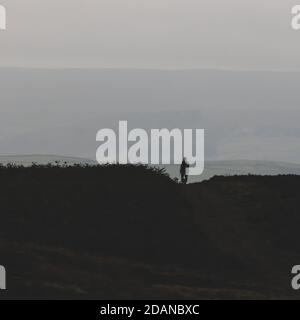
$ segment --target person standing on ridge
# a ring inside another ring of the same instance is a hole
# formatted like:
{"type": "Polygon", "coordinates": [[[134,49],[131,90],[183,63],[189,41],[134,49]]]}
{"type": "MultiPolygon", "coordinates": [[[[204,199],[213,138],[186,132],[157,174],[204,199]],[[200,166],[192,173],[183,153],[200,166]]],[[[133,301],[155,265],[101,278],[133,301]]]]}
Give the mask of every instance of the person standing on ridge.
{"type": "Polygon", "coordinates": [[[181,182],[184,184],[187,184],[188,178],[187,169],[189,168],[189,164],[187,163],[186,158],[183,158],[183,160],[180,167],[181,182]]]}

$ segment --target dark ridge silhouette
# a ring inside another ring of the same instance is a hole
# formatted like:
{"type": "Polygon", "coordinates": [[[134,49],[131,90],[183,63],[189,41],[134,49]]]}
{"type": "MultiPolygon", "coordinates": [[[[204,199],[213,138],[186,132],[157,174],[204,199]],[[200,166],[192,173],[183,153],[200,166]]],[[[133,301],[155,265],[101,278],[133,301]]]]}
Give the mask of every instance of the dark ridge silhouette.
{"type": "Polygon", "coordinates": [[[63,162],[54,165],[25,167],[10,165],[0,167],[0,264],[5,265],[8,272],[8,291],[0,294],[0,298],[117,299],[139,299],[143,298],[164,299],[229,299],[298,298],[290,286],[292,266],[300,262],[300,246],[297,235],[300,222],[298,192],[300,188],[300,176],[260,176],[216,177],[206,182],[187,185],[179,184],[169,178],[165,171],[140,165],[70,166],[63,162]]]}

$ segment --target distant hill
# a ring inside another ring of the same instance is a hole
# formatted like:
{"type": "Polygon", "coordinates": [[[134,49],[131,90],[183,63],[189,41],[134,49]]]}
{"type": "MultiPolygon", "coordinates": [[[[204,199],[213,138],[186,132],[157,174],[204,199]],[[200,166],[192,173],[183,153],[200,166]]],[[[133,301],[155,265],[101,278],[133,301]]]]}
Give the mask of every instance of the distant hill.
{"type": "MultiPolygon", "coordinates": [[[[230,161],[206,161],[204,173],[200,176],[192,176],[188,179],[190,183],[200,182],[211,178],[216,175],[219,176],[246,175],[250,174],[255,175],[286,175],[291,174],[296,175],[300,175],[300,165],[296,164],[281,162],[246,160],[234,160],[230,161]]],[[[10,163],[18,165],[30,166],[34,163],[44,165],[51,163],[53,164],[57,163],[62,164],[66,163],[70,165],[79,164],[97,165],[96,161],[90,159],[75,157],[69,157],[57,155],[16,155],[12,156],[0,156],[0,163],[6,165],[10,163]]],[[[165,168],[167,173],[169,174],[171,178],[179,178],[179,165],[165,165],[158,168],[165,168]]]]}
{"type": "MultiPolygon", "coordinates": [[[[300,175],[300,165],[296,164],[281,162],[246,160],[233,160],[231,161],[206,161],[205,166],[204,173],[200,176],[192,176],[189,178],[189,182],[193,183],[202,181],[207,180],[217,175],[218,176],[249,175],[247,174],[255,175],[288,175],[286,174],[300,175]]],[[[179,166],[170,165],[165,167],[170,176],[179,178],[179,166]]]]}
{"type": "Polygon", "coordinates": [[[141,166],[125,166],[113,165],[100,167],[76,167],[63,168],[56,166],[39,166],[20,168],[0,168],[0,263],[8,269],[10,290],[5,293],[6,298],[53,298],[134,299],[147,298],[160,299],[175,298],[188,299],[299,298],[290,286],[292,265],[299,264],[300,245],[298,239],[300,221],[299,202],[300,177],[291,175],[279,176],[248,176],[216,177],[204,182],[184,186],[176,183],[161,171],[141,166]]]}
{"type": "Polygon", "coordinates": [[[95,165],[96,163],[97,162],[89,159],[80,158],[76,157],[70,157],[54,155],[14,155],[6,156],[2,155],[1,157],[0,155],[0,163],[4,165],[11,164],[27,166],[31,166],[33,163],[41,165],[46,165],[50,163],[53,164],[57,163],[62,164],[66,163],[70,165],[79,164],[84,164],[95,165]]]}

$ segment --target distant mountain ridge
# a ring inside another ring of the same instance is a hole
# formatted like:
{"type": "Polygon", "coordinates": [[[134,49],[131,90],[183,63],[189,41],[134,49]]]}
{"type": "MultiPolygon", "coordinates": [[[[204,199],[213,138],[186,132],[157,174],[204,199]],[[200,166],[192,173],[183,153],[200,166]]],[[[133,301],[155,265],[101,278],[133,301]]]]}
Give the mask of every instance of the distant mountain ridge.
{"type": "Polygon", "coordinates": [[[51,164],[55,164],[56,162],[63,163],[67,163],[70,165],[80,164],[84,164],[95,165],[97,161],[95,161],[88,159],[77,157],[62,156],[54,155],[3,155],[1,156],[0,157],[0,163],[4,165],[11,164],[27,166],[33,165],[31,164],[35,163],[41,165],[45,165],[51,163],[51,164]]]}

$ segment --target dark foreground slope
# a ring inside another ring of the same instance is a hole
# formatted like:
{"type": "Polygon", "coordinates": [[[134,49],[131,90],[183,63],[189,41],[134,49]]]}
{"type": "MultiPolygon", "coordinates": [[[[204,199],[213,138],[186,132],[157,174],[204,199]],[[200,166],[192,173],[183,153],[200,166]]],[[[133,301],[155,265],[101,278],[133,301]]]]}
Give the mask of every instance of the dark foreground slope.
{"type": "Polygon", "coordinates": [[[241,177],[216,177],[207,182],[186,186],[178,185],[160,172],[140,166],[76,167],[35,167],[29,168],[0,168],[0,263],[7,268],[7,293],[0,292],[0,298],[90,298],[97,299],[112,298],[188,298],[192,299],[237,298],[299,298],[290,288],[292,265],[300,263],[300,243],[297,236],[300,223],[298,192],[300,185],[300,177],[292,176],[264,177],[247,176],[241,177]]]}

